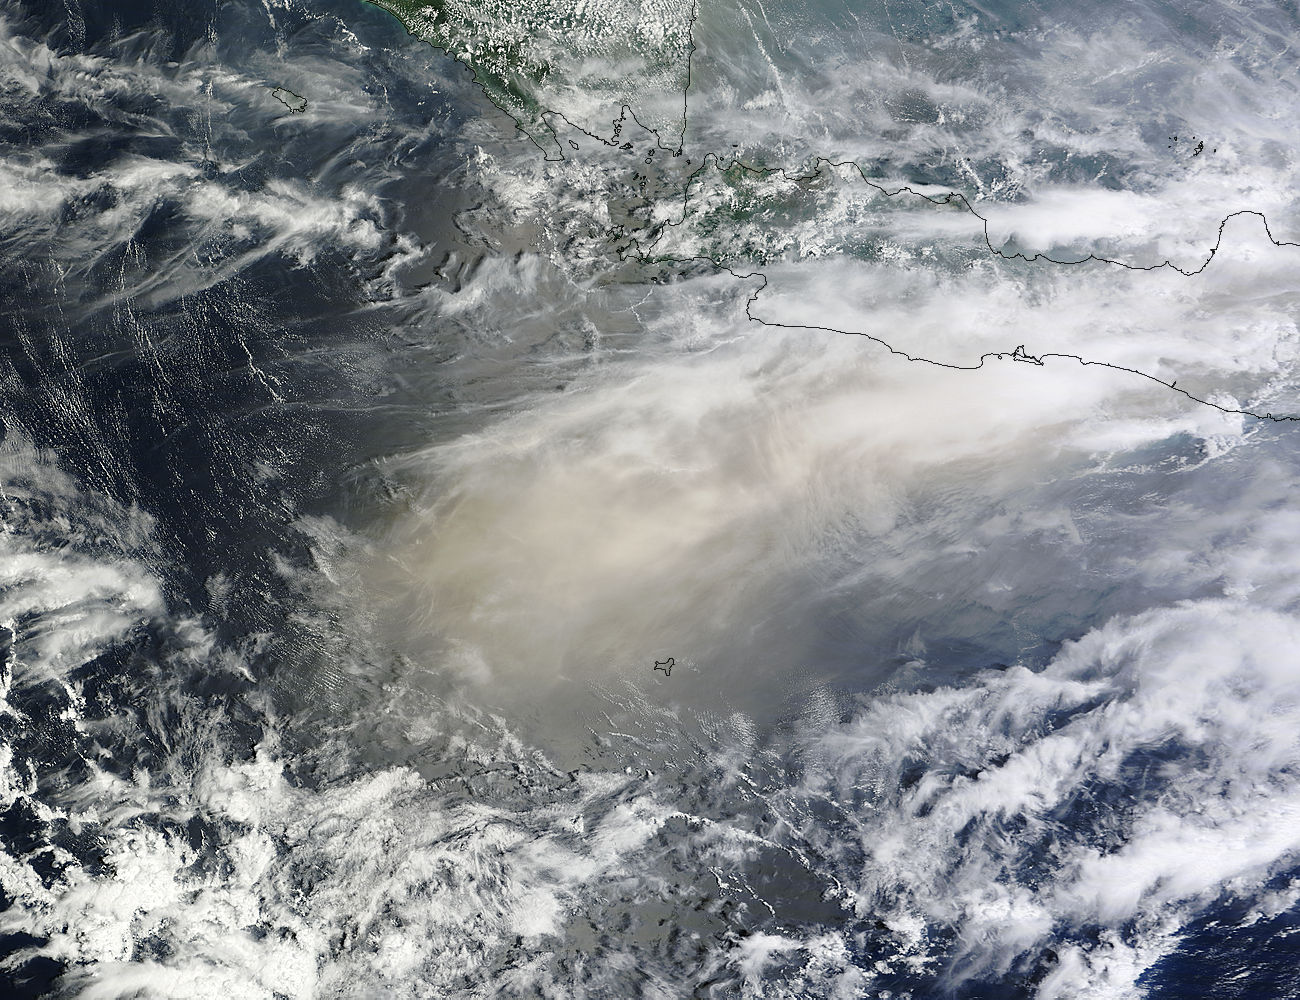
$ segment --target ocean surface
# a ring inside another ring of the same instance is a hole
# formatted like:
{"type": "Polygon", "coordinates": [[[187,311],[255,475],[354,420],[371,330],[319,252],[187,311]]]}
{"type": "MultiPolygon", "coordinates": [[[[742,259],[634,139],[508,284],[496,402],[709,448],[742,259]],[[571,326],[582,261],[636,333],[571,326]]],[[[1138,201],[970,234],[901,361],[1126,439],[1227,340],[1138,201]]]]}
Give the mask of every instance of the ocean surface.
{"type": "Polygon", "coordinates": [[[0,1],[0,995],[18,998],[790,998],[1152,1000],[1300,997],[1300,180],[1300,10],[1251,0],[1001,3],[607,0],[417,6],[402,0],[201,0],[193,4],[0,1]]]}

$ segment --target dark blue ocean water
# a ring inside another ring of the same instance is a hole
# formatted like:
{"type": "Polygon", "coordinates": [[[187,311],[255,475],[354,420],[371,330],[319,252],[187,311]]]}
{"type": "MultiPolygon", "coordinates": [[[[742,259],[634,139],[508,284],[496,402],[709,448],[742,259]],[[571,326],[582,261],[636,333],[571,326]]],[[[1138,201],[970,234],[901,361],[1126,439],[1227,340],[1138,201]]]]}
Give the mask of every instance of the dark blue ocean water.
{"type": "MultiPolygon", "coordinates": [[[[1203,264],[1230,212],[1265,212],[1274,241],[1294,239],[1293,11],[1256,5],[699,7],[684,133],[672,134],[677,66],[607,70],[599,31],[546,50],[555,70],[538,85],[562,161],[529,139],[456,62],[368,3],[0,6],[0,661],[0,951],[12,996],[1283,997],[1296,995],[1300,732],[1295,425],[1248,415],[1295,413],[1297,271],[1251,215],[1228,228],[1203,275],[1140,267],[1203,264]],[[1062,251],[1120,261],[1062,266],[1012,254],[1062,251]],[[297,114],[272,96],[279,86],[307,99],[297,114]],[[862,169],[818,172],[818,155],[862,169]]],[[[653,55],[682,11],[649,7],[574,14],[653,55]]],[[[489,39],[513,14],[475,6],[489,39]]]]}

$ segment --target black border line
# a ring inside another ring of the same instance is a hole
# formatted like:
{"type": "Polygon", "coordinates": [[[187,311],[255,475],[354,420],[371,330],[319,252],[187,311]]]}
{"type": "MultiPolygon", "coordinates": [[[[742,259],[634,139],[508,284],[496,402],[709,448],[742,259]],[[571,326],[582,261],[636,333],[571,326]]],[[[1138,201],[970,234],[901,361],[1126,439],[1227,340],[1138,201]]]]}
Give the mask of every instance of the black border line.
{"type": "MultiPolygon", "coordinates": [[[[1300,415],[1283,415],[1222,406],[1191,393],[1142,370],[1065,353],[1027,354],[1022,344],[1010,352],[985,352],[975,364],[963,365],[937,361],[900,350],[872,333],[827,326],[771,322],[753,314],[753,307],[770,283],[765,273],[758,269],[742,274],[723,261],[703,255],[685,258],[652,255],[665,230],[685,223],[689,210],[691,182],[711,166],[721,171],[735,168],[764,177],[778,175],[791,182],[811,181],[820,175],[824,167],[854,169],[863,183],[890,199],[906,193],[937,206],[958,206],[981,222],[984,245],[989,253],[1006,261],[1018,260],[1068,266],[1092,263],[1146,272],[1168,269],[1189,278],[1205,272],[1222,246],[1224,231],[1233,218],[1256,215],[1262,222],[1268,239],[1276,247],[1300,247],[1300,243],[1275,239],[1264,213],[1246,208],[1227,214],[1219,224],[1215,243],[1200,266],[1187,270],[1167,259],[1158,264],[1140,265],[1091,253],[1076,260],[1057,259],[1046,253],[1005,252],[992,243],[989,219],[979,213],[961,191],[948,191],[938,195],[926,194],[907,184],[892,189],[868,177],[859,162],[816,157],[810,173],[792,175],[783,167],[765,168],[747,164],[734,157],[725,167],[722,158],[710,151],[683,182],[682,219],[663,223],[644,249],[637,238],[629,240],[629,250],[616,250],[622,260],[632,256],[641,264],[687,264],[703,261],[741,281],[757,278],[762,282],[745,302],[746,319],[772,329],[817,331],[867,338],[906,360],[954,370],[971,371],[981,369],[989,358],[1014,360],[1043,367],[1047,359],[1072,359],[1084,366],[1097,366],[1141,376],[1196,403],[1224,412],[1274,422],[1300,422],[1300,415]]],[[[658,148],[672,153],[674,157],[683,155],[688,125],[689,91],[693,81],[694,34],[700,0],[693,0],[689,22],[685,84],[683,88],[681,137],[676,146],[666,144],[658,130],[642,123],[628,103],[621,104],[611,137],[606,138],[577,125],[561,112],[543,107],[536,118],[550,131],[558,157],[540,145],[518,117],[492,100],[485,84],[479,83],[473,66],[451,51],[407,29],[409,35],[444,52],[469,69],[491,103],[514,120],[517,128],[544,152],[545,161],[563,161],[567,158],[552,119],[560,119],[571,129],[607,146],[632,150],[630,142],[619,143],[625,123],[630,119],[648,135],[653,135],[658,148]]],[[[403,18],[377,0],[364,0],[391,15],[406,28],[403,18]]]]}
{"type": "Polygon", "coordinates": [[[878,336],[864,331],[810,324],[772,322],[754,314],[752,308],[770,284],[766,274],[759,268],[743,274],[720,260],[703,255],[691,257],[651,256],[665,230],[685,223],[688,212],[690,182],[712,164],[719,171],[736,168],[765,177],[779,174],[790,183],[810,181],[821,175],[823,167],[853,169],[865,184],[890,199],[906,193],[938,206],[957,205],[981,222],[985,247],[989,253],[1004,260],[1042,261],[1061,266],[1098,264],[1145,272],[1167,269],[1189,278],[1205,272],[1222,246],[1225,228],[1232,219],[1243,216],[1259,217],[1270,242],[1277,247],[1300,247],[1300,243],[1275,239],[1264,212],[1243,209],[1226,215],[1219,224],[1215,244],[1198,267],[1186,270],[1167,259],[1159,264],[1138,265],[1090,253],[1076,260],[1059,260],[1045,253],[1004,252],[993,244],[989,230],[989,220],[977,211],[963,193],[950,191],[934,196],[905,185],[892,189],[869,178],[856,161],[833,161],[824,157],[816,158],[811,173],[792,175],[783,168],[757,168],[734,158],[727,165],[713,152],[707,154],[701,166],[687,177],[682,218],[676,222],[665,222],[649,244],[647,253],[635,239],[631,241],[640,262],[685,264],[704,261],[740,280],[758,278],[762,282],[745,303],[745,317],[768,328],[788,330],[810,330],[867,338],[906,360],[954,370],[972,371],[981,369],[989,358],[1014,360],[1042,366],[1047,359],[1072,359],[1085,366],[1099,366],[1140,376],[1196,402],[1223,412],[1276,422],[1300,422],[1300,416],[1225,407],[1176,387],[1177,379],[1167,382],[1142,370],[1067,353],[1047,352],[1036,356],[1026,352],[1021,344],[1012,351],[985,352],[974,364],[963,365],[937,361],[900,350],[878,336]]]}
{"type": "Polygon", "coordinates": [[[469,70],[474,84],[480,88],[491,104],[514,121],[517,130],[542,151],[547,162],[567,160],[558,134],[548,119],[559,118],[572,128],[607,146],[619,147],[618,137],[624,121],[629,117],[647,133],[655,136],[657,146],[678,156],[683,152],[687,128],[688,95],[692,82],[692,67],[695,50],[694,31],[698,16],[698,0],[692,0],[691,13],[687,27],[687,45],[686,78],[682,93],[682,114],[681,139],[675,147],[665,144],[658,130],[645,125],[637,118],[630,105],[625,103],[621,105],[619,117],[614,119],[615,133],[613,138],[605,138],[575,124],[561,112],[542,107],[536,118],[551,134],[558,156],[553,156],[514,113],[493,99],[486,84],[480,81],[474,64],[449,48],[416,33],[392,6],[386,5],[385,0],[362,0],[395,20],[413,38],[443,53],[469,70]]]}

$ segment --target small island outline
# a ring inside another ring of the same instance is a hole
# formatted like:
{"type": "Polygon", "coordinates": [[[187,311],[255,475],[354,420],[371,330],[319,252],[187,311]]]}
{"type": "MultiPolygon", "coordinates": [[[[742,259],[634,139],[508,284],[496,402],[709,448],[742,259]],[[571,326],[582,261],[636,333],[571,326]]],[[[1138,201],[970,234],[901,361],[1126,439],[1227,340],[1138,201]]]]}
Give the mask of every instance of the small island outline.
{"type": "Polygon", "coordinates": [[[303,97],[285,88],[276,86],[272,91],[272,95],[289,109],[290,113],[302,113],[308,108],[308,101],[303,97]]]}

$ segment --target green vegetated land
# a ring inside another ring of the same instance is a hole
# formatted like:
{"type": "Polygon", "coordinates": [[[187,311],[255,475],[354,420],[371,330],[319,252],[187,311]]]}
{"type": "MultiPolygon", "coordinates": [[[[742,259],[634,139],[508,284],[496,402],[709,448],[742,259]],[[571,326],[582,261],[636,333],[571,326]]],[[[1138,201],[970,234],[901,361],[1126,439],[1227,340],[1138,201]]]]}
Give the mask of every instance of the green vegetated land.
{"type": "Polygon", "coordinates": [[[491,100],[514,118],[527,133],[544,146],[554,141],[542,118],[548,112],[558,112],[582,123],[583,112],[598,105],[607,118],[609,107],[629,102],[636,111],[641,97],[653,104],[667,94],[683,92],[687,81],[694,4],[686,0],[477,0],[472,4],[456,0],[368,0],[398,18],[410,34],[443,50],[468,66],[491,100]]]}

